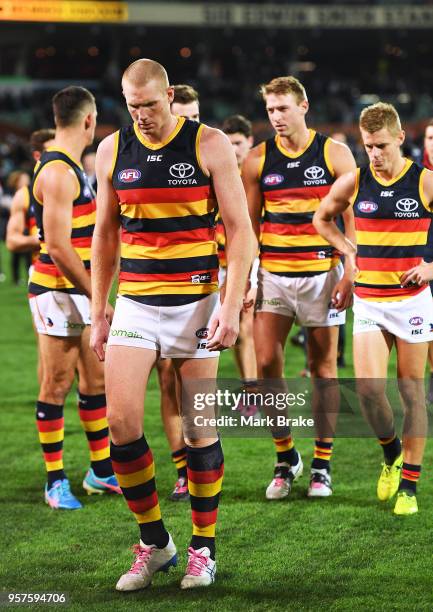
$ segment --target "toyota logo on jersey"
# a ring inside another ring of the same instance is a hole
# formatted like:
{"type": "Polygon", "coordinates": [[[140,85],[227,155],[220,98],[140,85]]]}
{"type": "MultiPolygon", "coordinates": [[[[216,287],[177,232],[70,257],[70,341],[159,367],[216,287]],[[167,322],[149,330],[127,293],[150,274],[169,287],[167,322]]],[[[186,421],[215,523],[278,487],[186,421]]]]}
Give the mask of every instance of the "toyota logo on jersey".
{"type": "Polygon", "coordinates": [[[307,168],[304,173],[305,178],[309,179],[310,180],[318,180],[322,178],[324,176],[325,172],[323,168],[318,166],[312,166],[308,168],[307,168]]]}
{"type": "Polygon", "coordinates": [[[128,168],[128,169],[121,170],[118,174],[118,178],[120,182],[127,183],[131,183],[136,181],[140,179],[141,177],[141,173],[140,171],[136,169],[132,169],[128,168]]]}
{"type": "Polygon", "coordinates": [[[402,212],[406,213],[415,211],[418,207],[418,205],[419,205],[417,201],[411,198],[401,198],[396,204],[397,209],[402,212]]]}
{"type": "Polygon", "coordinates": [[[195,172],[195,167],[188,163],[178,163],[173,165],[169,169],[170,175],[176,178],[181,179],[185,179],[191,177],[195,172]]]}

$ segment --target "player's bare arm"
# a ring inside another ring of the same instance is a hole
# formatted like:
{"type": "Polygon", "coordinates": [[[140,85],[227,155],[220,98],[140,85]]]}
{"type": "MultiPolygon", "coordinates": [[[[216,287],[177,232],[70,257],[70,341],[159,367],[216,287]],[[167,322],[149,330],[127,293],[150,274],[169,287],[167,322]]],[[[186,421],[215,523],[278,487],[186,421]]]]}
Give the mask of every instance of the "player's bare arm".
{"type": "Polygon", "coordinates": [[[260,222],[262,211],[263,199],[260,187],[259,178],[260,167],[263,157],[263,150],[264,142],[250,150],[242,168],[242,178],[247,198],[248,208],[249,213],[254,233],[256,239],[253,245],[254,258],[257,252],[258,244],[260,233],[260,222]]]}
{"type": "Polygon", "coordinates": [[[25,235],[26,219],[26,208],[27,188],[22,186],[15,194],[12,200],[10,215],[7,228],[6,243],[8,250],[15,252],[22,252],[35,251],[39,249],[39,240],[37,236],[25,235]]]}
{"type": "MultiPolygon", "coordinates": [[[[412,268],[404,273],[401,278],[401,283],[403,287],[413,283],[420,285],[424,285],[433,280],[433,263],[428,263],[423,261],[421,264],[412,268]]],[[[433,214],[433,171],[426,170],[422,176],[422,189],[426,201],[430,203],[430,210],[433,214]]]]}
{"type": "Polygon", "coordinates": [[[89,276],[71,242],[72,216],[73,202],[77,193],[78,182],[76,176],[61,162],[46,166],[41,172],[35,184],[35,194],[39,200],[43,202],[43,216],[44,238],[49,255],[60,270],[80,292],[90,298],[91,294],[91,289],[89,276]]]}
{"type": "Polygon", "coordinates": [[[355,190],[356,184],[356,172],[350,172],[337,179],[327,196],[322,200],[313,218],[313,224],[319,234],[346,257],[347,265],[352,267],[353,273],[356,271],[356,247],[353,241],[346,237],[338,228],[334,220],[339,215],[349,208],[350,204],[350,200],[355,190]]]}
{"type": "Polygon", "coordinates": [[[117,266],[119,246],[119,224],[118,199],[111,181],[111,174],[114,151],[114,135],[110,135],[102,141],[98,148],[96,159],[96,173],[98,184],[96,222],[92,242],[91,261],[92,277],[91,345],[100,360],[104,360],[105,354],[104,345],[108,338],[110,323],[107,319],[107,311],[111,310],[108,303],[109,294],[117,266]]]}
{"type": "MultiPolygon", "coordinates": [[[[347,145],[337,141],[330,139],[328,146],[328,154],[335,176],[337,179],[347,173],[356,171],[356,163],[352,153],[347,145]]],[[[350,258],[346,258],[344,264],[344,275],[336,285],[333,290],[331,299],[335,308],[339,311],[346,309],[351,305],[353,288],[354,272],[350,258]]],[[[352,207],[348,207],[342,213],[345,231],[345,236],[352,244],[356,243],[355,221],[352,207]]]]}
{"type": "Polygon", "coordinates": [[[227,250],[227,280],[225,298],[221,309],[210,330],[208,345],[208,350],[219,350],[234,345],[239,329],[239,314],[242,307],[243,297],[252,258],[244,254],[252,254],[252,235],[251,224],[249,219],[245,194],[239,174],[236,158],[231,144],[227,136],[218,130],[205,127],[200,142],[200,156],[204,171],[210,174],[217,199],[222,219],[226,230],[227,250]]]}

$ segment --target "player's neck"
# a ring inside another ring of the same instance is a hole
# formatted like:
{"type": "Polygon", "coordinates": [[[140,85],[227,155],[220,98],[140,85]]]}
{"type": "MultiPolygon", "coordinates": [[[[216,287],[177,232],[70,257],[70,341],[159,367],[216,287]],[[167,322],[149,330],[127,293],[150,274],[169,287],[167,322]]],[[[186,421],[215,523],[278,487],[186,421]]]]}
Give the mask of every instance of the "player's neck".
{"type": "Polygon", "coordinates": [[[407,159],[403,157],[399,157],[391,164],[389,168],[380,171],[376,169],[375,173],[378,177],[386,181],[392,180],[398,176],[402,172],[406,165],[407,159]]]}
{"type": "Polygon", "coordinates": [[[140,132],[146,140],[153,144],[158,144],[166,141],[171,135],[175,129],[180,119],[176,116],[170,114],[167,120],[158,130],[145,132],[139,127],[138,128],[140,132]]]}
{"type": "Polygon", "coordinates": [[[310,137],[310,130],[305,124],[303,127],[289,135],[280,136],[280,143],[283,147],[285,149],[292,154],[295,154],[303,150],[307,147],[310,137]]]}
{"type": "Polygon", "coordinates": [[[84,150],[88,144],[88,135],[79,133],[75,131],[65,129],[63,130],[57,130],[54,141],[50,149],[57,149],[61,150],[70,156],[76,163],[81,163],[81,158],[84,150]]]}

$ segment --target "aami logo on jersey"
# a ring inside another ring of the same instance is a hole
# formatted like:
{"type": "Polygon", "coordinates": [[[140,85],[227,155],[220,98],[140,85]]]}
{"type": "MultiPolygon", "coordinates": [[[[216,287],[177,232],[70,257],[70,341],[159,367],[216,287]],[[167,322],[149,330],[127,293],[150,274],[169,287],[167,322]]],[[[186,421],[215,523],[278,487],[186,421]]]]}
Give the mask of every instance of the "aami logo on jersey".
{"type": "Polygon", "coordinates": [[[416,211],[419,205],[418,201],[412,198],[403,198],[398,200],[396,204],[397,211],[394,212],[395,217],[400,218],[418,218],[420,213],[416,211]]]}
{"type": "Polygon", "coordinates": [[[283,182],[284,181],[284,177],[280,174],[268,174],[270,175],[266,175],[263,179],[263,183],[268,186],[272,186],[277,185],[283,182]]]}
{"type": "Polygon", "coordinates": [[[311,166],[304,171],[304,176],[307,180],[303,181],[305,185],[317,185],[326,184],[326,180],[323,177],[326,171],[322,167],[318,166],[311,166]]]}
{"type": "Polygon", "coordinates": [[[128,169],[130,168],[122,170],[118,173],[118,178],[120,182],[127,183],[131,183],[136,181],[140,179],[141,177],[141,173],[139,170],[135,169],[128,169]]]}
{"type": "Polygon", "coordinates": [[[378,206],[375,202],[367,201],[360,201],[357,206],[359,211],[361,212],[370,214],[378,210],[378,206]]]}
{"type": "Polygon", "coordinates": [[[419,316],[414,316],[409,320],[409,324],[412,326],[416,327],[422,325],[423,323],[423,318],[419,316]]]}

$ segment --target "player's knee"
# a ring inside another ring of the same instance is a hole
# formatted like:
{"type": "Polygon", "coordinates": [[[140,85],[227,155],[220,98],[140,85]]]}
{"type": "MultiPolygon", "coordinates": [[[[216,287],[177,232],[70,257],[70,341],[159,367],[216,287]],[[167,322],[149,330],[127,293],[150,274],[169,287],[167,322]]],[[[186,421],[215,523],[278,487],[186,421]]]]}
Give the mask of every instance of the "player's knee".
{"type": "Polygon", "coordinates": [[[62,370],[49,371],[45,368],[42,375],[41,388],[41,394],[46,397],[50,397],[52,402],[58,404],[63,404],[66,397],[72,385],[73,379],[73,375],[70,371],[62,370]]]}
{"type": "Polygon", "coordinates": [[[139,439],[142,434],[142,428],[141,423],[132,422],[132,420],[128,414],[127,411],[114,409],[109,405],[107,408],[107,417],[111,438],[114,443],[118,445],[121,444],[126,444],[139,439]]]}
{"type": "Polygon", "coordinates": [[[283,367],[282,358],[278,354],[274,353],[268,353],[259,351],[257,354],[257,365],[259,376],[264,378],[273,377],[277,377],[281,375],[282,365],[283,367]]]}
{"type": "Polygon", "coordinates": [[[308,364],[308,368],[312,376],[318,378],[336,378],[337,374],[337,370],[336,365],[332,359],[328,359],[318,362],[314,359],[310,358],[307,360],[308,364]]]}

